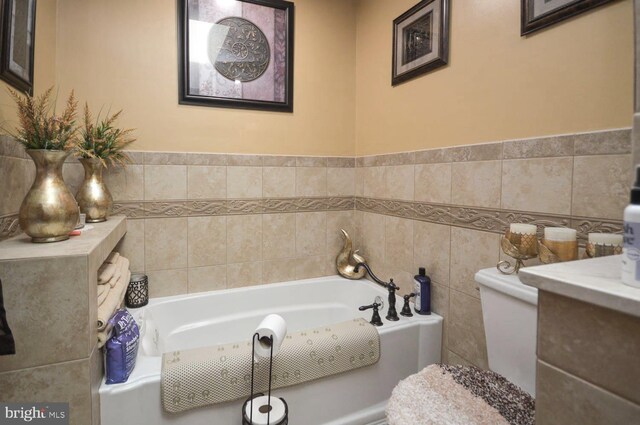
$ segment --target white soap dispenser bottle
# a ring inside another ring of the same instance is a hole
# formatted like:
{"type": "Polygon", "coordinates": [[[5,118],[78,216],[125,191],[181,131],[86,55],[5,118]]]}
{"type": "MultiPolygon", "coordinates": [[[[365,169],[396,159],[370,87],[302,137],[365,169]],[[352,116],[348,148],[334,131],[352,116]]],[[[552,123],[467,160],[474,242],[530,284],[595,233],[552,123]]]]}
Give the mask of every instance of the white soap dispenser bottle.
{"type": "Polygon", "coordinates": [[[624,242],[622,260],[622,282],[630,286],[640,288],[640,166],[636,167],[636,180],[631,192],[630,204],[624,209],[624,242]]]}

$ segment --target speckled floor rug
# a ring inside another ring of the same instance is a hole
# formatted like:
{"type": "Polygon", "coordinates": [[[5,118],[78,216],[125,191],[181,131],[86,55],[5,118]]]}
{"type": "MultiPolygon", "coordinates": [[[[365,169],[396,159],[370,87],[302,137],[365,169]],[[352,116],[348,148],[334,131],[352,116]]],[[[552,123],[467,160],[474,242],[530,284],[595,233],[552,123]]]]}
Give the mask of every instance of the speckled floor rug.
{"type": "Polygon", "coordinates": [[[490,371],[485,371],[474,367],[434,364],[400,382],[394,390],[387,406],[386,412],[389,425],[533,425],[535,421],[535,399],[500,375],[490,371]]]}

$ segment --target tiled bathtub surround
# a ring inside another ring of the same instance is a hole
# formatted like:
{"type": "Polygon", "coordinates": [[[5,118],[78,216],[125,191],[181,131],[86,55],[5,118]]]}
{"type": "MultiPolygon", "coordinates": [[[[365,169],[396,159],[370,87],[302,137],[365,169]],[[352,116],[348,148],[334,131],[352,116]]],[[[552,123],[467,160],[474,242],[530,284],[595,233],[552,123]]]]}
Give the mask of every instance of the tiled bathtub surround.
{"type": "MultiPolygon", "coordinates": [[[[479,293],[472,275],[481,268],[494,267],[500,257],[499,236],[511,222],[531,222],[544,226],[555,225],[575,227],[583,239],[589,231],[620,232],[622,210],[627,202],[629,184],[631,180],[630,129],[512,141],[366,157],[343,158],[132,152],[133,165],[106,173],[106,180],[115,198],[115,213],[128,215],[128,232],[119,249],[132,261],[132,270],[146,272],[150,278],[151,297],[211,290],[334,274],[334,258],[341,245],[339,229],[346,228],[354,237],[357,246],[382,278],[394,277],[406,294],[419,265],[426,267],[433,280],[433,310],[445,317],[444,359],[487,367],[485,341],[479,293]]],[[[0,239],[17,230],[16,216],[21,201],[33,179],[33,166],[20,147],[5,139],[0,142],[0,174],[6,184],[1,185],[0,239]]],[[[74,193],[83,178],[82,165],[71,159],[64,167],[65,179],[74,193]]]]}
{"type": "MultiPolygon", "coordinates": [[[[355,233],[355,158],[344,158],[132,152],[133,162],[128,168],[107,172],[106,181],[115,199],[114,214],[125,214],[130,218],[127,235],[119,248],[131,261],[132,270],[147,272],[150,279],[150,296],[155,297],[322,276],[334,273],[333,261],[341,245],[339,231],[341,227],[355,233]]],[[[81,165],[71,160],[65,167],[65,179],[74,192],[82,179],[83,173],[81,165]]]]}
{"type": "Polygon", "coordinates": [[[479,269],[495,266],[502,256],[499,245],[500,236],[511,222],[526,222],[546,226],[569,226],[577,229],[583,239],[588,232],[621,232],[622,209],[627,205],[631,174],[631,147],[629,129],[594,133],[502,142],[425,151],[357,158],[356,178],[358,245],[376,272],[386,278],[393,276],[405,293],[412,289],[412,277],[420,266],[425,266],[433,281],[433,310],[445,317],[443,356],[445,360],[470,363],[488,368],[481,305],[474,275],[479,269]]]}

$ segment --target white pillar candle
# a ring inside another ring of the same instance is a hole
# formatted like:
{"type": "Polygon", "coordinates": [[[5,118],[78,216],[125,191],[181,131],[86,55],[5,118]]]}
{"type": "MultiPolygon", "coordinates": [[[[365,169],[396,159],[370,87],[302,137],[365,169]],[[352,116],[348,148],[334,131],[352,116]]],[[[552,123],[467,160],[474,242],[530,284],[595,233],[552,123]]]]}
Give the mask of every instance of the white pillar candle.
{"type": "Polygon", "coordinates": [[[561,227],[549,227],[544,229],[544,239],[550,241],[557,241],[561,242],[570,241],[577,241],[577,231],[574,229],[565,228],[561,227]]]}
{"type": "Polygon", "coordinates": [[[510,224],[510,232],[513,233],[523,234],[534,235],[537,233],[537,226],[535,225],[519,223],[514,223],[510,224]]]}
{"type": "Polygon", "coordinates": [[[601,245],[606,245],[623,246],[623,235],[619,234],[603,233],[589,233],[588,238],[589,243],[601,245]]]}

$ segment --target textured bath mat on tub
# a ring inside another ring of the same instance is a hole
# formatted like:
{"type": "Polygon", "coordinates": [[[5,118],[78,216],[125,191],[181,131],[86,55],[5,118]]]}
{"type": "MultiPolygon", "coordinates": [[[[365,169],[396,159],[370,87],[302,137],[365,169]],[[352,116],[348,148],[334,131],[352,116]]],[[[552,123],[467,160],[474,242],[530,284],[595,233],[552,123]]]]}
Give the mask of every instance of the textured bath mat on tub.
{"type": "Polygon", "coordinates": [[[533,425],[535,421],[535,401],[531,396],[498,374],[473,367],[434,364],[403,380],[396,386],[389,401],[386,412],[389,425],[533,425]]]}
{"type": "MultiPolygon", "coordinates": [[[[251,341],[242,342],[182,351],[163,353],[161,387],[163,408],[166,412],[175,413],[199,407],[248,397],[250,393],[251,365],[251,341]]],[[[273,360],[272,388],[277,389],[306,382],[375,364],[380,358],[380,341],[376,328],[362,318],[292,333],[286,336],[279,353],[273,360]]],[[[269,361],[265,359],[256,364],[256,381],[255,392],[266,392],[268,385],[269,361]]]]}

